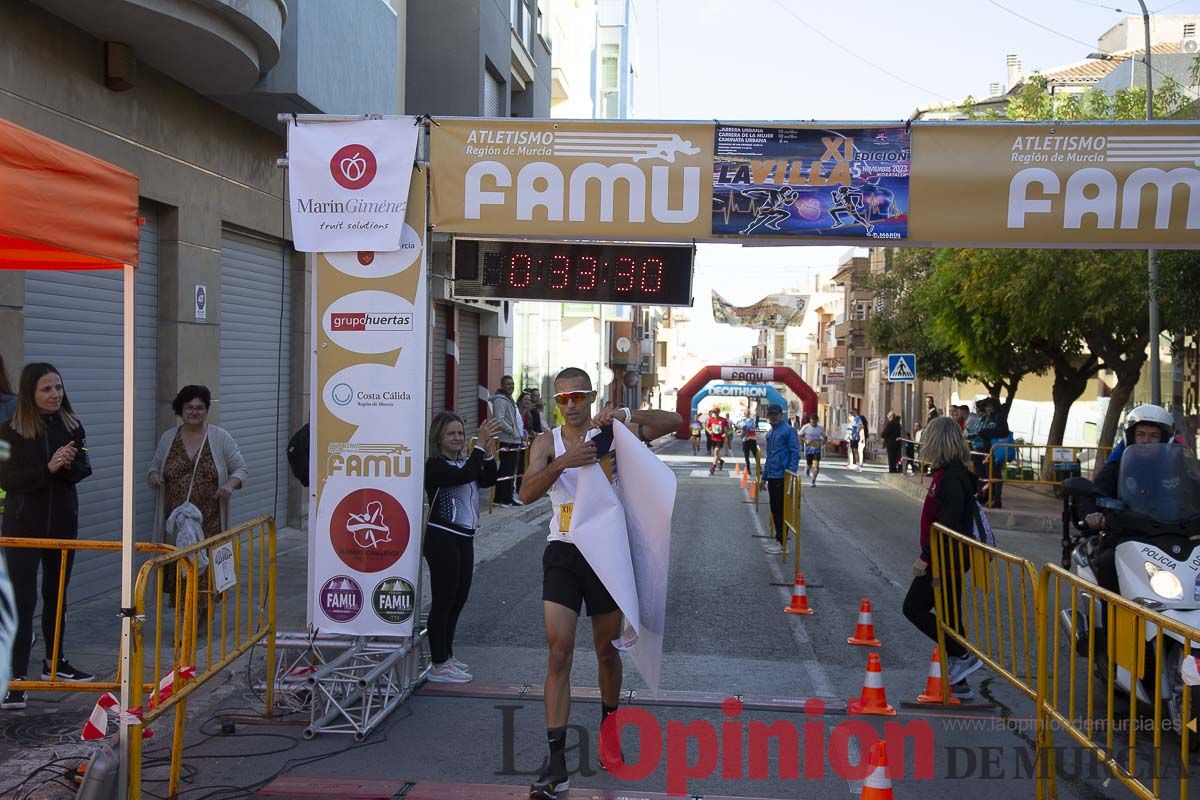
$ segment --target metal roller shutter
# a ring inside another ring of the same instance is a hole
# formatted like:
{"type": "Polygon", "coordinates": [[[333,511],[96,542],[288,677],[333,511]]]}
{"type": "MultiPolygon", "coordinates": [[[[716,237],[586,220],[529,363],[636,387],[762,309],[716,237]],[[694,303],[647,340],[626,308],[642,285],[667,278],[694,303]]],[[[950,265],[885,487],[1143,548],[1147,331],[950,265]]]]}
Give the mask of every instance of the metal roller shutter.
{"type": "Polygon", "coordinates": [[[458,413],[464,418],[466,432],[468,437],[474,434],[478,424],[479,346],[480,319],[477,312],[460,307],[458,339],[459,360],[457,381],[458,413]]]}
{"type": "Polygon", "coordinates": [[[434,324],[431,353],[432,371],[432,414],[435,415],[446,409],[446,341],[448,326],[448,305],[441,303],[434,303],[434,324]]]}
{"type": "Polygon", "coordinates": [[[234,495],[231,507],[231,525],[264,514],[273,514],[282,526],[287,517],[288,473],[285,450],[289,438],[290,334],[291,321],[290,292],[290,262],[281,243],[225,229],[222,234],[220,319],[221,333],[219,409],[219,425],[230,431],[245,459],[249,475],[245,487],[234,495]]]}
{"type": "MultiPolygon", "coordinates": [[[[113,540],[120,539],[121,502],[123,365],[123,277],[120,271],[49,272],[32,270],[26,272],[24,345],[26,362],[49,362],[59,369],[69,397],[86,430],[93,475],[78,485],[80,511],[79,538],[113,540]]],[[[142,540],[149,539],[156,496],[144,483],[157,441],[157,437],[158,235],[156,208],[147,204],[138,213],[146,219],[140,230],[139,265],[135,275],[135,314],[136,336],[135,369],[135,535],[142,540]]],[[[77,560],[76,574],[86,571],[88,563],[100,557],[115,570],[108,557],[81,553],[77,560]]]]}

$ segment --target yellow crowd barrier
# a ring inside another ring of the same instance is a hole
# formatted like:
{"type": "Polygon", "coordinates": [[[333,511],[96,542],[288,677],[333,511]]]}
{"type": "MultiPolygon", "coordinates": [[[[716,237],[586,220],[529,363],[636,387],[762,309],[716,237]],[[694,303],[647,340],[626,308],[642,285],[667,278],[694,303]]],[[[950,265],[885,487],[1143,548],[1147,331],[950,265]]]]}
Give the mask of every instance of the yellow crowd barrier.
{"type": "Polygon", "coordinates": [[[948,664],[946,642],[948,638],[961,645],[1031,699],[1036,697],[1035,667],[1037,663],[1037,621],[1041,618],[1036,567],[1030,562],[935,523],[932,527],[930,540],[931,560],[930,566],[938,625],[938,646],[941,654],[943,702],[949,702],[948,664]]]}
{"type": "MultiPolygon", "coordinates": [[[[56,596],[55,620],[64,619],[67,557],[68,553],[84,551],[113,553],[118,561],[123,545],[120,541],[45,539],[39,538],[0,537],[0,549],[31,549],[59,551],[58,592],[56,596]]],[[[114,662],[111,671],[103,671],[114,676],[111,680],[98,680],[84,683],[59,680],[11,680],[9,686],[13,691],[41,691],[102,693],[119,691],[121,685],[119,677],[119,642],[113,641],[114,662]]],[[[62,637],[61,626],[56,622],[54,635],[49,650],[52,663],[56,664],[62,652],[62,637]]],[[[174,548],[167,544],[137,543],[136,552],[158,554],[174,552],[174,548]]],[[[31,655],[31,667],[36,668],[37,661],[31,655]]],[[[43,609],[43,614],[50,613],[43,609]]]]}
{"type": "Polygon", "coordinates": [[[802,477],[798,472],[786,471],[784,479],[783,525],[784,536],[782,546],[781,560],[787,560],[790,541],[794,541],[794,547],[792,548],[793,574],[799,573],[802,488],[803,482],[802,477]]]}
{"type": "Polygon", "coordinates": [[[1198,734],[1187,725],[1199,716],[1200,686],[1188,686],[1181,674],[1182,661],[1200,640],[1199,631],[1116,594],[1103,590],[1054,564],[1041,570],[1040,587],[1046,613],[1040,616],[1038,687],[1039,738],[1038,747],[1038,798],[1056,798],[1056,753],[1053,740],[1055,731],[1062,731],[1090,753],[1136,796],[1147,800],[1163,797],[1165,774],[1178,769],[1178,798],[1189,798],[1189,741],[1198,734]],[[1117,685],[1122,682],[1130,693],[1118,699],[1117,685]],[[1164,731],[1174,731],[1175,742],[1164,742],[1164,731]],[[1178,758],[1164,769],[1164,755],[1178,758]],[[1172,685],[1163,687],[1164,670],[1163,665],[1172,685]],[[1145,747],[1147,734],[1150,740],[1149,753],[1145,747]],[[1096,620],[1103,612],[1104,626],[1096,620]],[[1140,716],[1148,707],[1150,717],[1140,716]]]}
{"type": "Polygon", "coordinates": [[[1063,476],[1057,474],[1054,468],[1056,463],[1062,463],[1078,465],[1082,477],[1094,478],[1106,461],[1113,448],[1106,446],[1067,446],[1035,445],[1018,443],[992,444],[986,455],[985,463],[985,474],[980,476],[1010,484],[1038,485],[1056,487],[1062,482],[1063,476]],[[1002,451],[1000,462],[996,461],[997,451],[1002,451]]]}
{"type": "MultiPolygon", "coordinates": [[[[1189,686],[1182,674],[1183,661],[1200,643],[1200,631],[1099,587],[1053,564],[1039,570],[1029,561],[937,524],[931,528],[931,565],[940,652],[946,654],[945,642],[954,640],[1035,703],[1038,726],[1035,775],[1037,800],[1054,800],[1057,796],[1056,731],[1063,732],[1136,796],[1145,800],[1189,797],[1189,757],[1200,711],[1200,686],[1189,686]],[[1166,793],[1167,776],[1178,774],[1177,793],[1166,793]]],[[[942,658],[943,702],[949,702],[949,658],[942,658]]]]}
{"type": "MultiPolygon", "coordinates": [[[[174,712],[167,796],[173,796],[178,792],[182,763],[187,698],[257,644],[263,643],[266,658],[265,675],[274,676],[276,612],[276,529],[273,517],[264,515],[185,548],[155,557],[140,567],[133,592],[134,612],[131,651],[131,675],[146,676],[148,666],[150,681],[132,684],[130,707],[143,709],[142,724],[129,728],[129,799],[138,800],[142,795],[142,729],[174,712]],[[173,606],[168,575],[175,577],[173,606]],[[202,552],[208,556],[204,569],[199,564],[202,552]]],[[[273,681],[268,677],[265,689],[265,715],[270,717],[273,709],[273,681]]]]}

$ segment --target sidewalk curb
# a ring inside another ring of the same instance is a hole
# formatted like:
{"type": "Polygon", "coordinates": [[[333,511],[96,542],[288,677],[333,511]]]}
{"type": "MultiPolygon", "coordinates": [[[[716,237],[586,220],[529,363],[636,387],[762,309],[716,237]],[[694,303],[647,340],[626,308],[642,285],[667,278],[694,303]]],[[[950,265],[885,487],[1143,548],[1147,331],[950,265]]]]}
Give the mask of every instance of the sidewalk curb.
{"type": "MultiPolygon", "coordinates": [[[[1061,517],[1004,510],[985,509],[990,523],[995,528],[1020,531],[1054,533],[1061,531],[1061,517]]],[[[912,484],[901,475],[885,474],[880,477],[883,484],[919,501],[924,501],[929,485],[912,484]]]]}

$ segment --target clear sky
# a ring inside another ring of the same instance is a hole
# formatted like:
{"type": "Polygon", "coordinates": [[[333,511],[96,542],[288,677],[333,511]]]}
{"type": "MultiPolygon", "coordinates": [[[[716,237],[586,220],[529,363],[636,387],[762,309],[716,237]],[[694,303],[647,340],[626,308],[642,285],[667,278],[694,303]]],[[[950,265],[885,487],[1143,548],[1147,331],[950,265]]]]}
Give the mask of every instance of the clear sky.
{"type": "MultiPolygon", "coordinates": [[[[1080,61],[1096,48],[1097,37],[1130,14],[1141,16],[1134,0],[843,0],[635,0],[638,17],[638,75],[634,91],[634,113],[640,119],[668,119],[877,121],[909,119],[916,107],[987,94],[990,82],[1005,83],[1007,54],[1018,54],[1025,74],[1080,61]]],[[[697,259],[696,292],[697,318],[704,318],[711,286],[736,303],[749,303],[774,290],[796,287],[811,288],[813,268],[828,275],[846,248],[741,248],[731,245],[701,245],[697,259]]],[[[1200,14],[1200,0],[1147,0],[1151,13],[1200,14]]]]}

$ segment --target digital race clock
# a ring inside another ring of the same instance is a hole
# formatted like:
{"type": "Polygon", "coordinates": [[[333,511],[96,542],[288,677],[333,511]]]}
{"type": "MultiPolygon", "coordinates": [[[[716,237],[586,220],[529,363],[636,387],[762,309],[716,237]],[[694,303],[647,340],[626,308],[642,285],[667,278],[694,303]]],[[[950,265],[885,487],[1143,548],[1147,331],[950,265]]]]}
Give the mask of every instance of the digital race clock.
{"type": "Polygon", "coordinates": [[[469,298],[676,306],[690,306],[694,247],[690,245],[583,243],[456,238],[453,242],[454,297],[469,298]]]}

